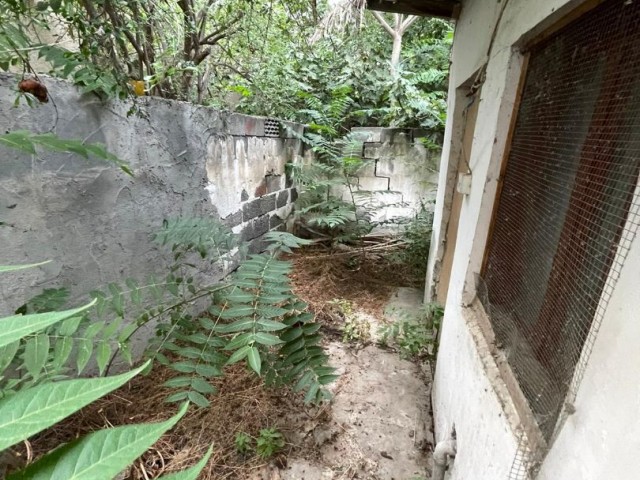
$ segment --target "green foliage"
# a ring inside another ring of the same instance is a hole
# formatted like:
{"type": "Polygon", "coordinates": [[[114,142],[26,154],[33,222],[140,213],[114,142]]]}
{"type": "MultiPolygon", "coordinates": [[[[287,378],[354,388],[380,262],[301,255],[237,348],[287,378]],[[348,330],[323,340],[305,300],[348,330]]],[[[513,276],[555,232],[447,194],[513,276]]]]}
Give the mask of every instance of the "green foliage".
{"type": "Polygon", "coordinates": [[[427,206],[421,203],[421,207],[414,217],[405,225],[401,236],[403,241],[406,242],[406,247],[400,253],[400,261],[409,267],[413,274],[419,278],[423,278],[425,274],[429,256],[433,219],[432,210],[427,206]]]}
{"type": "Polygon", "coordinates": [[[72,139],[63,139],[54,134],[50,133],[38,134],[27,131],[18,130],[10,133],[0,134],[0,144],[10,148],[20,150],[32,154],[37,154],[36,146],[42,148],[53,151],[70,153],[79,155],[87,159],[92,156],[115,164],[126,173],[133,176],[133,173],[128,165],[117,157],[106,150],[105,146],[97,143],[91,144],[87,144],[81,141],[72,139]]]}
{"type": "Polygon", "coordinates": [[[266,254],[252,255],[240,263],[238,270],[227,280],[227,284],[217,292],[214,303],[208,308],[208,315],[189,322],[173,322],[159,326],[162,338],[158,354],[159,360],[182,374],[166,383],[178,390],[166,400],[172,402],[188,399],[203,407],[209,405],[206,396],[215,392],[209,382],[210,378],[222,375],[225,366],[243,362],[258,375],[264,374],[270,384],[295,384],[295,390],[306,390],[306,402],[322,401],[328,395],[322,386],[334,379],[333,369],[326,365],[327,357],[320,345],[319,325],[313,321],[313,315],[307,312],[307,306],[292,293],[288,274],[291,268],[290,263],[276,258],[280,252],[288,252],[307,242],[284,232],[272,232],[266,237],[271,243],[266,254]],[[176,360],[171,362],[160,350],[169,351],[176,360]]]}
{"type": "Polygon", "coordinates": [[[351,302],[344,299],[335,299],[328,303],[330,304],[344,320],[342,331],[342,339],[344,343],[361,344],[367,344],[371,339],[371,324],[365,319],[360,317],[355,313],[351,302]]]}
{"type": "Polygon", "coordinates": [[[314,160],[310,163],[290,166],[290,174],[301,191],[296,204],[295,218],[300,227],[316,235],[326,235],[339,242],[353,242],[359,240],[373,229],[374,225],[371,220],[373,209],[369,208],[371,192],[358,191],[357,180],[357,173],[370,163],[362,157],[363,149],[363,139],[357,134],[343,132],[344,120],[351,103],[350,88],[340,88],[333,91],[332,101],[325,105],[317,96],[305,95],[307,108],[302,111],[306,116],[309,123],[304,135],[299,137],[314,152],[314,160]]]}
{"type": "Polygon", "coordinates": [[[297,120],[303,120],[307,94],[314,94],[324,104],[330,103],[336,88],[350,88],[352,113],[344,126],[372,125],[442,129],[452,27],[448,22],[438,19],[419,19],[403,36],[403,62],[394,76],[388,69],[392,40],[370,13],[366,12],[359,27],[346,26],[343,31],[330,32],[319,38],[315,35],[329,6],[327,1],[292,0],[278,3],[268,0],[188,1],[110,0],[102,2],[71,0],[47,0],[36,2],[7,2],[0,16],[0,69],[21,68],[26,72],[33,71],[32,61],[37,57],[47,61],[53,75],[70,79],[79,86],[104,98],[122,98],[132,92],[130,80],[144,81],[146,92],[153,95],[188,100],[247,113],[297,120]],[[62,36],[67,31],[66,42],[42,42],[41,38],[62,36]]]}
{"type": "Polygon", "coordinates": [[[178,413],[165,422],[142,424],[135,424],[96,431],[52,451],[19,473],[9,476],[8,480],[48,480],[58,478],[63,478],[67,480],[93,480],[97,478],[113,478],[158,440],[163,433],[172,428],[187,411],[188,405],[184,404],[178,413]]]}
{"type": "Polygon", "coordinates": [[[383,345],[393,345],[397,347],[401,355],[405,358],[426,358],[430,360],[435,360],[438,346],[437,337],[441,322],[444,313],[442,307],[435,304],[428,304],[424,306],[418,319],[405,320],[400,320],[381,327],[379,332],[381,335],[379,343],[383,345]]]}
{"type": "MultiPolygon", "coordinates": [[[[177,415],[165,422],[154,424],[131,425],[98,431],[55,449],[23,470],[7,476],[8,480],[65,478],[77,480],[114,477],[140,455],[183,416],[187,408],[186,403],[177,415]]],[[[97,399],[121,386],[144,369],[145,365],[134,370],[113,377],[46,382],[36,386],[30,381],[19,392],[5,391],[0,401],[0,451],[5,450],[52,426],[97,399]]],[[[0,340],[3,358],[0,368],[0,375],[11,378],[14,373],[10,368],[11,360],[6,359],[7,351],[17,352],[19,344],[25,344],[23,361],[34,382],[40,374],[48,358],[49,336],[41,332],[53,326],[77,317],[92,306],[93,302],[83,307],[64,311],[34,313],[0,318],[2,329],[0,340]]],[[[9,272],[21,269],[21,266],[3,266],[0,271],[9,272]]],[[[195,475],[200,471],[192,470],[195,475]]]]}
{"type": "Polygon", "coordinates": [[[270,458],[276,453],[284,448],[285,443],[283,435],[274,428],[269,428],[267,429],[261,429],[258,437],[256,441],[256,451],[259,456],[264,459],[270,458]]]}
{"type": "MultiPolygon", "coordinates": [[[[240,248],[236,237],[227,227],[212,219],[167,219],[162,229],[153,236],[155,242],[171,253],[172,264],[163,278],[151,277],[144,282],[129,278],[120,283],[111,283],[104,289],[91,292],[95,307],[78,312],[57,326],[41,321],[31,331],[41,330],[24,342],[9,338],[0,359],[18,373],[18,377],[4,380],[3,391],[10,393],[38,380],[70,374],[69,360],[75,357],[75,365],[78,375],[94,360],[100,374],[105,374],[118,356],[131,362],[130,340],[144,325],[155,324],[156,336],[149,345],[147,355],[180,374],[165,383],[175,390],[166,400],[170,402],[190,401],[201,408],[209,405],[208,395],[216,393],[210,379],[223,375],[226,366],[242,362],[272,385],[293,384],[295,391],[305,391],[305,402],[317,402],[329,397],[324,387],[336,378],[320,343],[319,325],[307,308],[292,292],[288,275],[291,265],[277,257],[310,242],[284,232],[271,232],[264,237],[268,245],[266,253],[238,259],[240,248]],[[224,265],[239,265],[237,271],[221,283],[207,284],[202,282],[202,272],[224,265]],[[45,371],[47,375],[33,378],[39,371],[45,371]],[[203,302],[210,304],[203,315],[203,302]]],[[[58,298],[49,291],[20,307],[28,312],[35,305],[47,305],[45,299],[58,298]]]]}
{"type": "Polygon", "coordinates": [[[238,432],[235,437],[234,441],[235,447],[237,452],[242,455],[246,455],[250,451],[252,450],[252,446],[253,438],[248,434],[244,432],[238,432]]]}

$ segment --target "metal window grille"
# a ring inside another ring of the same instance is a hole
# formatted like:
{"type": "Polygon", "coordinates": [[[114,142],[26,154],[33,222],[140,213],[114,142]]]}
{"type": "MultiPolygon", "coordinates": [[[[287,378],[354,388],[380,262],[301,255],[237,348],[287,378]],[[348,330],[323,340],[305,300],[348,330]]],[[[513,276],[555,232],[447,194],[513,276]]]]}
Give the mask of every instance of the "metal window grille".
{"type": "MultiPolygon", "coordinates": [[[[531,49],[525,81],[488,248],[479,296],[490,319],[498,346],[502,349],[546,441],[552,438],[566,398],[574,395],[616,280],[632,239],[640,223],[640,196],[638,192],[638,178],[640,167],[640,1],[609,0],[580,17],[531,49]]],[[[528,469],[525,459],[515,460],[514,469],[521,479],[519,470],[528,469]]]]}

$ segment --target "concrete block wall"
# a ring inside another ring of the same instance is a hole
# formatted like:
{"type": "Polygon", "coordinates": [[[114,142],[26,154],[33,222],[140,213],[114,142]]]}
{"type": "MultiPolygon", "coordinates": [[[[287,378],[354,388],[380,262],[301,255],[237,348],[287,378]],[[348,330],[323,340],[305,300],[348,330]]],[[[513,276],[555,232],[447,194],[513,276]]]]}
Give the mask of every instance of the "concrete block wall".
{"type": "MultiPolygon", "coordinates": [[[[85,94],[66,82],[42,76],[50,94],[50,102],[29,107],[23,102],[17,107],[13,106],[19,77],[0,73],[0,132],[27,130],[38,133],[53,132],[62,137],[102,143],[114,154],[129,164],[135,175],[131,178],[114,165],[95,159],[87,160],[77,155],[40,150],[33,155],[0,146],[0,264],[18,264],[52,260],[48,265],[0,277],[0,315],[12,312],[27,299],[46,288],[68,286],[75,301],[91,290],[128,277],[143,279],[150,274],[164,272],[170,257],[150,241],[150,234],[162,226],[163,220],[178,217],[211,216],[220,218],[256,250],[261,247],[260,238],[270,229],[281,228],[297,194],[285,175],[285,165],[303,155],[301,142],[279,130],[277,120],[228,113],[186,103],[150,97],[139,98],[135,103],[115,101],[105,103],[95,96],[85,94]]],[[[213,281],[222,273],[212,270],[203,274],[213,281]]],[[[302,132],[302,125],[288,124],[289,128],[302,132]]]]}
{"type": "Polygon", "coordinates": [[[357,182],[358,190],[374,192],[367,200],[377,205],[376,221],[386,221],[413,216],[422,204],[434,204],[437,189],[439,153],[428,150],[420,141],[420,137],[432,137],[432,132],[419,129],[379,128],[362,127],[351,129],[364,140],[363,155],[366,164],[359,172],[357,182]]]}

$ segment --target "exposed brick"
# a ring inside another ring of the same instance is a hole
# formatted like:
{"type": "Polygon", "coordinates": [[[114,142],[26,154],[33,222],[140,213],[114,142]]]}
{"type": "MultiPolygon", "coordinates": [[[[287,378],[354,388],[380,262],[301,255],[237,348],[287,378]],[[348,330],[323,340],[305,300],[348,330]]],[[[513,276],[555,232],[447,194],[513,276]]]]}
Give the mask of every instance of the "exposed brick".
{"type": "Polygon", "coordinates": [[[248,254],[256,254],[261,253],[265,251],[269,243],[265,240],[264,235],[256,238],[249,243],[248,248],[248,254]]]}
{"type": "Polygon", "coordinates": [[[270,217],[270,221],[269,228],[271,230],[283,224],[283,219],[281,218],[276,214],[275,214],[270,217]]]}
{"type": "Polygon", "coordinates": [[[298,197],[298,193],[296,188],[291,188],[290,193],[290,202],[292,203],[296,201],[298,197]]]}
{"type": "Polygon", "coordinates": [[[241,193],[241,201],[247,201],[249,198],[249,196],[246,190],[244,188],[241,193]]]}
{"type": "Polygon", "coordinates": [[[261,215],[263,215],[271,211],[275,210],[276,206],[276,193],[258,198],[244,204],[243,209],[243,221],[248,221],[261,215]]]}
{"type": "Polygon", "coordinates": [[[269,226],[270,220],[268,215],[264,215],[255,219],[248,223],[243,229],[240,236],[242,241],[248,241],[256,238],[264,234],[269,230],[269,226]]]}
{"type": "Polygon", "coordinates": [[[229,215],[223,219],[223,223],[227,226],[231,228],[232,228],[242,223],[243,214],[242,210],[238,210],[238,211],[234,213],[229,215]]]}
{"type": "Polygon", "coordinates": [[[278,193],[276,204],[276,208],[280,208],[286,205],[289,199],[289,191],[287,190],[283,190],[278,193]]]}

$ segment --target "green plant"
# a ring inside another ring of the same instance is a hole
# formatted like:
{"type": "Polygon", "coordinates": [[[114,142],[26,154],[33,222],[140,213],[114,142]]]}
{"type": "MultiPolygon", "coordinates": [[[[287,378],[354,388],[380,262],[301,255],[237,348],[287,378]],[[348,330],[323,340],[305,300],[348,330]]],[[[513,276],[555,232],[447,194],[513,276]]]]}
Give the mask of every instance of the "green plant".
{"type": "Polygon", "coordinates": [[[280,432],[273,428],[269,428],[267,429],[261,429],[258,437],[256,441],[256,451],[259,456],[264,459],[269,458],[284,448],[285,442],[283,435],[280,432]]]}
{"type": "Polygon", "coordinates": [[[400,320],[387,325],[382,326],[379,331],[380,335],[379,343],[386,346],[392,344],[397,347],[401,355],[405,358],[426,358],[430,360],[435,360],[438,346],[437,337],[444,311],[441,307],[435,304],[426,304],[422,309],[417,319],[405,320],[400,320]]]}
{"type": "Polygon", "coordinates": [[[9,133],[0,134],[0,144],[10,148],[20,150],[32,154],[38,153],[36,147],[42,148],[52,151],[72,153],[87,158],[91,156],[113,163],[126,173],[133,176],[133,172],[127,164],[114,155],[108,152],[104,145],[96,143],[89,144],[75,139],[64,139],[52,133],[35,133],[21,130],[17,130],[9,133]]]}
{"type": "Polygon", "coordinates": [[[400,261],[409,267],[412,273],[417,277],[422,279],[425,274],[429,256],[433,219],[433,214],[431,209],[426,204],[422,203],[416,215],[404,226],[401,237],[406,244],[405,248],[400,253],[400,261]]]}
{"type": "Polygon", "coordinates": [[[248,434],[244,432],[238,432],[235,437],[234,442],[237,452],[242,455],[246,455],[252,448],[253,438],[248,434]]]}
{"type": "MultiPolygon", "coordinates": [[[[24,479],[55,479],[60,478],[78,480],[114,477],[141,454],[184,415],[188,404],[184,404],[175,415],[163,423],[130,425],[97,431],[54,450],[21,471],[10,474],[7,478],[11,480],[24,479]]],[[[4,396],[0,401],[0,452],[5,450],[52,426],[97,399],[121,386],[144,369],[145,365],[129,372],[111,377],[47,382],[34,386],[30,385],[17,392],[4,396]]],[[[3,354],[16,349],[20,342],[26,342],[25,363],[40,362],[44,356],[39,345],[45,341],[41,332],[47,328],[78,316],[93,306],[94,301],[82,307],[58,312],[22,314],[1,318],[0,348],[3,354]]],[[[204,458],[197,468],[174,475],[174,479],[195,478],[206,462],[204,458]]],[[[0,266],[0,272],[9,272],[35,266],[34,265],[0,266]]],[[[13,375],[6,360],[0,369],[0,374],[4,377],[13,375]]]]}
{"type": "Polygon", "coordinates": [[[308,108],[300,111],[308,116],[309,121],[305,134],[298,137],[308,145],[314,155],[313,161],[307,164],[291,165],[290,173],[300,190],[295,217],[300,227],[316,235],[325,235],[338,242],[360,242],[363,236],[371,232],[374,226],[371,220],[373,211],[370,207],[371,192],[363,191],[357,187],[357,173],[371,162],[363,158],[363,139],[357,134],[344,132],[344,119],[352,103],[349,87],[334,89],[331,102],[325,105],[319,98],[309,94],[304,95],[308,108]]]}

